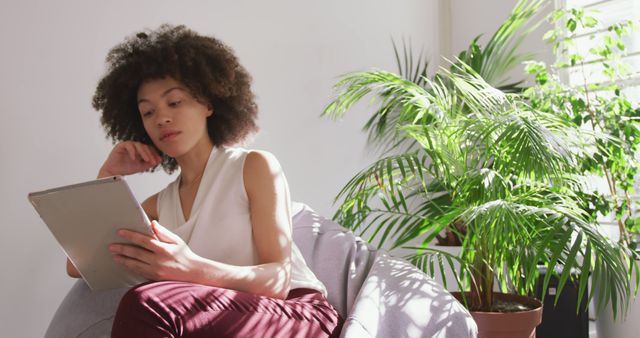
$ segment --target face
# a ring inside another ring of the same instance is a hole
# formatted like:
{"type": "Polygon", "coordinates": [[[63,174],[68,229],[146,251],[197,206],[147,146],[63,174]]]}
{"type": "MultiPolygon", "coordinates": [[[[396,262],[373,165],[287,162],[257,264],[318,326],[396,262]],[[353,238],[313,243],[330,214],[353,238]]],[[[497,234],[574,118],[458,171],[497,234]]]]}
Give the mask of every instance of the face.
{"type": "Polygon", "coordinates": [[[156,79],[145,81],[139,88],[137,97],[138,101],[138,109],[146,131],[156,147],[169,156],[178,158],[199,146],[211,146],[211,141],[207,132],[206,119],[214,113],[211,107],[193,97],[183,84],[171,78],[156,79]]]}

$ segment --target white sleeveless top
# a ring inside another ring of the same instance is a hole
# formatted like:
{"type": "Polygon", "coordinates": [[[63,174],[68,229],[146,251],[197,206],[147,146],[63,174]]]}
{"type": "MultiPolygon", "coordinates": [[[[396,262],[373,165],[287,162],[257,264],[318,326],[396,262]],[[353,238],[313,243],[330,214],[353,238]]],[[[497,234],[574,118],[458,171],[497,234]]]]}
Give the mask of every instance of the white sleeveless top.
{"type": "MultiPolygon", "coordinates": [[[[178,235],[189,245],[193,252],[203,257],[231,265],[247,266],[260,264],[253,239],[252,224],[250,220],[249,200],[245,189],[243,175],[244,162],[249,150],[241,148],[214,147],[209,157],[194,200],[189,220],[185,221],[179,196],[180,176],[159,193],[157,199],[158,222],[178,235]]],[[[292,257],[290,289],[301,288],[308,288],[320,291],[326,296],[326,289],[309,268],[296,245],[292,243],[292,257]]]]}

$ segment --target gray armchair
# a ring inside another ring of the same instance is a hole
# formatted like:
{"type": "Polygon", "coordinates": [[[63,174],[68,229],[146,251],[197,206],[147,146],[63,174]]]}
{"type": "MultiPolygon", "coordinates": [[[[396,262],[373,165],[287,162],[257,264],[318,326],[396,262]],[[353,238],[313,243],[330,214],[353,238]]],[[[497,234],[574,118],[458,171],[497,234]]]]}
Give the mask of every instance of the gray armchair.
{"type": "MultiPolygon", "coordinates": [[[[406,261],[389,256],[386,252],[373,249],[354,234],[320,215],[304,204],[294,203],[293,218],[293,238],[309,266],[327,288],[329,301],[346,320],[340,337],[350,338],[383,337],[436,337],[459,338],[475,337],[477,333],[475,322],[463,306],[440,285],[406,261]]],[[[119,301],[127,289],[120,289],[92,292],[81,279],[71,289],[54,316],[45,337],[49,338],[74,337],[109,337],[113,317],[119,301]]]]}

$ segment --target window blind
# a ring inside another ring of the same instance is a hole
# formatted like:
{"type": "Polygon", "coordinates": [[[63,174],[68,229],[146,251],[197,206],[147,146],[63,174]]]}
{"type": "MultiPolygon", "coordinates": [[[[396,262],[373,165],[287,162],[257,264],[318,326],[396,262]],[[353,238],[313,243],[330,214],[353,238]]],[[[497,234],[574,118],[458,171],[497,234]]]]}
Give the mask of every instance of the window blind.
{"type": "MultiPolygon", "coordinates": [[[[581,86],[595,84],[607,84],[610,79],[603,74],[603,58],[590,54],[589,49],[603,46],[604,39],[614,34],[608,30],[609,26],[629,20],[633,20],[637,24],[640,19],[640,0],[556,0],[556,8],[560,9],[583,8],[586,16],[594,16],[598,21],[598,26],[591,28],[583,28],[579,24],[574,32],[570,32],[565,28],[565,35],[572,38],[573,44],[564,46],[568,53],[576,53],[587,57],[573,66],[567,67],[561,75],[562,81],[572,86],[581,86]]],[[[616,82],[629,100],[640,103],[640,30],[633,30],[622,39],[626,49],[619,60],[628,65],[628,73],[616,82]]],[[[633,214],[637,216],[640,199],[640,186],[636,186],[631,198],[631,206],[633,214]]],[[[597,190],[601,192],[609,192],[608,186],[604,178],[594,177],[590,183],[597,190]]],[[[610,214],[600,218],[600,223],[613,226],[618,226],[614,215],[610,214]]],[[[597,94],[602,96],[613,95],[609,90],[597,94]]],[[[567,60],[562,60],[563,52],[559,51],[557,56],[560,61],[567,62],[567,60]]]]}
{"type": "MultiPolygon", "coordinates": [[[[628,20],[633,20],[637,23],[640,18],[640,1],[636,0],[561,0],[555,4],[563,8],[584,8],[587,16],[595,16],[599,22],[597,27],[585,29],[579,26],[570,36],[573,40],[573,44],[566,46],[570,52],[577,52],[582,55],[589,55],[583,62],[567,68],[563,80],[569,84],[577,86],[587,84],[603,84],[610,80],[603,73],[604,66],[602,63],[603,59],[589,54],[591,48],[602,46],[604,39],[613,34],[606,29],[611,25],[628,20]]],[[[616,81],[630,100],[640,103],[640,30],[632,30],[629,35],[622,39],[626,47],[623,55],[620,60],[627,65],[628,73],[616,81]]]]}

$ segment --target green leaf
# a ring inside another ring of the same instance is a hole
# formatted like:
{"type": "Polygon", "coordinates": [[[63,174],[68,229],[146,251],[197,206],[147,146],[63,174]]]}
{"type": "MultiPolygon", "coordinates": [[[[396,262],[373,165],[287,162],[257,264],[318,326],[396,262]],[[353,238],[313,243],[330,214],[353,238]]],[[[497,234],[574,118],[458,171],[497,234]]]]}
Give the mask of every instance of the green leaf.
{"type": "Polygon", "coordinates": [[[561,9],[557,9],[553,11],[552,11],[550,15],[550,19],[552,22],[556,22],[557,21],[565,15],[565,11],[561,9]]]}
{"type": "Polygon", "coordinates": [[[616,44],[617,48],[621,51],[623,51],[627,48],[626,47],[623,41],[622,40],[618,40],[616,44]]]}
{"type": "Polygon", "coordinates": [[[557,39],[558,34],[557,30],[553,29],[555,30],[550,30],[548,31],[544,34],[542,39],[545,41],[550,41],[548,42],[554,43],[557,39]]]}
{"type": "Polygon", "coordinates": [[[572,18],[568,19],[566,25],[567,29],[571,32],[574,32],[576,29],[577,25],[576,21],[572,18]]]}
{"type": "Polygon", "coordinates": [[[598,20],[595,18],[591,16],[588,16],[584,18],[583,25],[588,28],[592,28],[596,26],[598,24],[598,20]]]}

